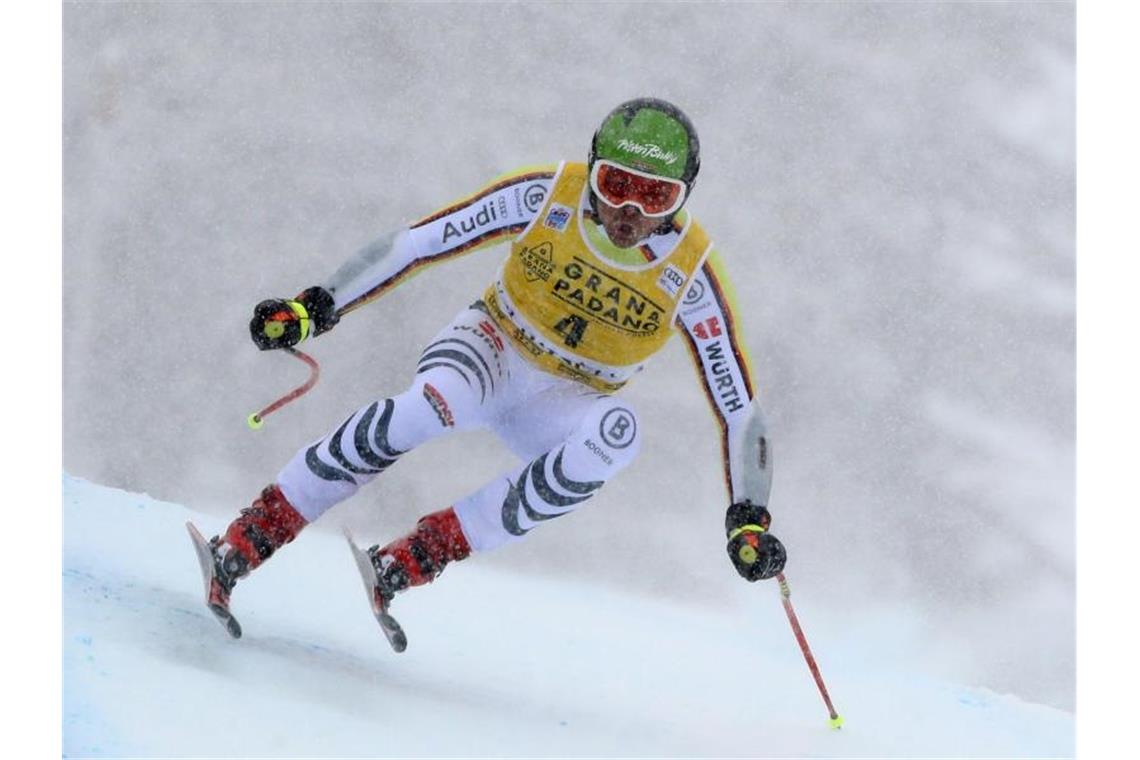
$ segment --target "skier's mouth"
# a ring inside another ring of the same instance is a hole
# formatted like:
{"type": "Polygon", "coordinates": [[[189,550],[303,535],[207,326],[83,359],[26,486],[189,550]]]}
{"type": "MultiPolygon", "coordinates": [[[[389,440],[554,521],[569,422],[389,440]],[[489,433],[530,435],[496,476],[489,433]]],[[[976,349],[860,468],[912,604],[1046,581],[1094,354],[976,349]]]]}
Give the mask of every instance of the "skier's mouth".
{"type": "Polygon", "coordinates": [[[615,225],[613,232],[612,242],[621,247],[627,247],[636,240],[636,229],[632,224],[625,222],[620,222],[615,225]]]}
{"type": "Polygon", "coordinates": [[[643,226],[639,223],[638,214],[630,212],[632,207],[627,207],[623,211],[613,215],[609,215],[603,221],[605,231],[611,243],[620,248],[628,248],[637,244],[643,237],[643,226]]]}

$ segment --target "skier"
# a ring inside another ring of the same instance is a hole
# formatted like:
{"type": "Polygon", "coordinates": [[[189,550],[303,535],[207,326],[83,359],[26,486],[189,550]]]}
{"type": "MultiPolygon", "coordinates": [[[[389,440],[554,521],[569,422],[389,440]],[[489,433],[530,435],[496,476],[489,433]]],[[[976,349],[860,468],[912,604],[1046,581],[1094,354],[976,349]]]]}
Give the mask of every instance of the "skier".
{"type": "Polygon", "coordinates": [[[282,349],[331,330],[344,315],[385,294],[420,268],[510,240],[510,252],[481,298],[457,315],[424,349],[409,388],[358,410],[326,436],[302,448],[222,534],[199,544],[210,607],[237,637],[240,631],[228,610],[233,586],[329,509],[394,464],[401,455],[431,439],[461,430],[492,429],[523,463],[450,506],[422,517],[408,535],[357,554],[375,613],[394,648],[401,651],[407,642],[387,610],[396,593],[435,580],[448,564],[520,540],[541,523],[574,511],[635,458],[642,440],[634,408],[616,394],[677,331],[684,337],[720,426],[730,505],[726,513],[727,554],[738,572],[750,582],[780,574],[787,558],[781,542],[769,532],[770,446],[723,264],[704,230],[685,208],[700,164],[697,131],[679,108],[660,99],[640,98],[623,103],[607,115],[594,134],[587,162],[530,168],[503,175],[470,196],[367,245],[324,282],[290,299],[271,299],[256,305],[250,327],[253,341],[263,350],[282,349]]]}

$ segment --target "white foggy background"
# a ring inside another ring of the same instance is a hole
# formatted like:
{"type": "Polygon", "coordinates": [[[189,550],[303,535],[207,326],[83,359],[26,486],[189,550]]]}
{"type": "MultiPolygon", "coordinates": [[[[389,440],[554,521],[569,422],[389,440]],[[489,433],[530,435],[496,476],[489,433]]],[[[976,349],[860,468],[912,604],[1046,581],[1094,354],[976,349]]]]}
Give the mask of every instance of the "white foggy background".
{"type": "MultiPolygon", "coordinates": [[[[318,283],[362,245],[522,164],[584,158],[596,122],[619,101],[648,93],[675,101],[693,118],[702,138],[702,172],[690,207],[717,241],[733,276],[774,445],[773,528],[789,548],[788,576],[798,597],[857,618],[902,605],[919,614],[933,665],[960,679],[1072,710],[1074,683],[1074,10],[1067,4],[571,5],[68,4],[64,8],[64,460],[68,473],[216,513],[219,530],[302,444],[326,433],[357,407],[405,388],[423,342],[480,293],[507,249],[492,249],[430,269],[308,345],[324,370],[318,387],[250,433],[244,417],[305,379],[305,367],[287,356],[256,351],[246,325],[255,302],[318,283]]],[[[717,429],[685,349],[674,341],[624,393],[638,409],[647,439],[639,460],[583,509],[478,562],[566,577],[583,577],[714,606],[736,603],[740,581],[723,554],[724,494],[717,429]]],[[[351,525],[364,540],[385,541],[513,465],[511,455],[488,434],[470,434],[419,449],[309,530],[351,525]]],[[[757,585],[754,604],[776,604],[775,592],[757,585]]]]}

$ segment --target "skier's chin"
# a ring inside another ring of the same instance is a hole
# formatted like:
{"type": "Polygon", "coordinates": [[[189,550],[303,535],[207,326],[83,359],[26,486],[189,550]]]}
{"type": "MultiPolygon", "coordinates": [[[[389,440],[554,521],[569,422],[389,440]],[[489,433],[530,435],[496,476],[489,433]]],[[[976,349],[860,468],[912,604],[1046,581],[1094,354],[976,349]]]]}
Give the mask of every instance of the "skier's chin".
{"type": "Polygon", "coordinates": [[[641,238],[636,227],[630,223],[624,222],[619,222],[613,225],[611,229],[607,230],[611,241],[614,245],[623,249],[635,247],[640,242],[641,238]]]}

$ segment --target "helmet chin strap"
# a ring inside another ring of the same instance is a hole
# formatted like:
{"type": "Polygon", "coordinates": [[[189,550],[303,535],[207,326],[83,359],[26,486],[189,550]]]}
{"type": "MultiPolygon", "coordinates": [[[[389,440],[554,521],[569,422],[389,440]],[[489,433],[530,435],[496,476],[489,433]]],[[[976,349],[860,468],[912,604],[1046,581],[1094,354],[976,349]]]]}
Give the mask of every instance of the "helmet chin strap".
{"type": "Polygon", "coordinates": [[[655,228],[653,234],[667,234],[672,231],[673,221],[677,213],[681,210],[679,208],[678,211],[671,214],[663,219],[662,223],[655,228]]]}

